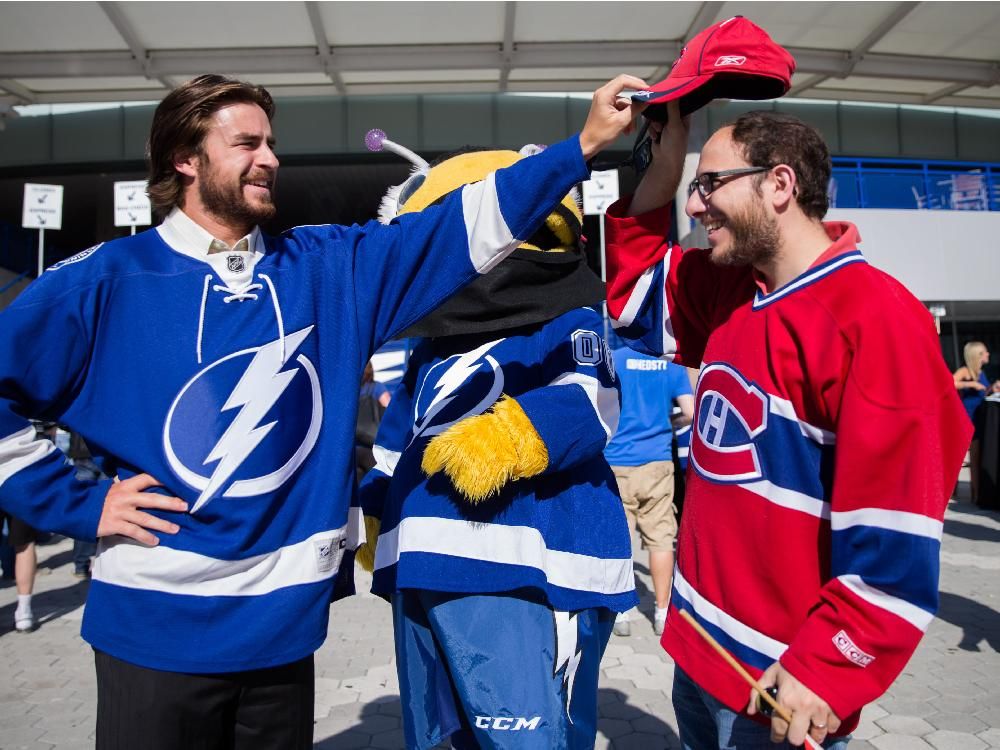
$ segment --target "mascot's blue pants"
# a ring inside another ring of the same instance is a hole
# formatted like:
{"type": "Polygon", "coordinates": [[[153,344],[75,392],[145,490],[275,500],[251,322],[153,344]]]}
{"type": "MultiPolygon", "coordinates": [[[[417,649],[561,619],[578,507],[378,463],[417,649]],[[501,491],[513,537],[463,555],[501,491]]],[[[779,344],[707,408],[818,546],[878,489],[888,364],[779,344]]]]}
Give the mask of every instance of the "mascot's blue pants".
{"type": "Polygon", "coordinates": [[[600,607],[572,613],[555,611],[529,594],[450,594],[409,589],[392,596],[397,662],[406,748],[419,750],[432,747],[449,738],[456,749],[489,748],[592,749],[596,739],[597,695],[600,662],[614,625],[614,613],[600,607]]]}

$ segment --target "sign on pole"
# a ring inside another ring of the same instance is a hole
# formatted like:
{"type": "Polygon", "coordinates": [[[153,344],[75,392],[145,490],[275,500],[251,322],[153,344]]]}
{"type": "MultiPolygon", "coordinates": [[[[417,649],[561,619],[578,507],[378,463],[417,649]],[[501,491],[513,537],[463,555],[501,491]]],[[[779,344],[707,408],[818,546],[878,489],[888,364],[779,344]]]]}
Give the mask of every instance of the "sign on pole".
{"type": "Polygon", "coordinates": [[[63,186],[26,183],[24,187],[24,198],[22,220],[22,227],[27,228],[57,230],[61,229],[63,186]]]}
{"type": "Polygon", "coordinates": [[[23,228],[34,228],[39,230],[38,256],[37,263],[37,276],[41,276],[44,269],[44,233],[46,229],[55,230],[61,229],[63,186],[25,183],[22,222],[23,228]]]}
{"type": "MultiPolygon", "coordinates": [[[[617,170],[607,170],[591,172],[591,179],[582,183],[584,213],[588,215],[597,214],[600,220],[600,263],[602,280],[606,280],[606,255],[604,231],[604,219],[607,208],[619,198],[619,183],[617,170]]],[[[604,322],[604,338],[608,340],[608,321],[606,301],[603,305],[602,315],[604,322]]]]}
{"type": "Polygon", "coordinates": [[[134,229],[135,226],[146,226],[151,224],[151,208],[149,199],[146,192],[148,183],[144,180],[138,181],[114,182],[115,218],[115,227],[130,226],[134,229]]]}
{"type": "Polygon", "coordinates": [[[591,173],[591,179],[582,183],[583,195],[583,209],[585,214],[604,214],[607,208],[619,198],[619,183],[617,170],[608,170],[606,171],[595,171],[591,173]]]}

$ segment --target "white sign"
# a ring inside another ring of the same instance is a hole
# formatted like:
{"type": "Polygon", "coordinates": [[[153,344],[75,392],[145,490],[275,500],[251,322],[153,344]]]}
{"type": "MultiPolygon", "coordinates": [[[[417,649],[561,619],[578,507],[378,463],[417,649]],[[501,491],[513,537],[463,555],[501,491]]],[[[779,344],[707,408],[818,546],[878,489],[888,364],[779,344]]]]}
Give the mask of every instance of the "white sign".
{"type": "Polygon", "coordinates": [[[114,182],[115,227],[130,226],[146,226],[151,224],[151,208],[149,199],[146,193],[148,183],[144,180],[136,181],[114,182]]]}
{"type": "Polygon", "coordinates": [[[592,172],[591,179],[582,183],[583,193],[583,206],[585,214],[604,214],[607,208],[619,198],[619,183],[617,170],[609,170],[592,172]]]}
{"type": "Polygon", "coordinates": [[[24,187],[24,198],[22,220],[22,224],[24,228],[55,230],[61,229],[63,186],[26,183],[24,187]]]}

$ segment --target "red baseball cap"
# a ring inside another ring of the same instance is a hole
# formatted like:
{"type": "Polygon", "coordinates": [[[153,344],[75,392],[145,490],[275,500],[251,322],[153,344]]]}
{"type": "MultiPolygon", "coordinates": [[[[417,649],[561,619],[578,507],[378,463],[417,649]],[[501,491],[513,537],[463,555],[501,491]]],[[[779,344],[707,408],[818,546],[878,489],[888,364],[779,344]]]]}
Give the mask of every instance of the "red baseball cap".
{"type": "Polygon", "coordinates": [[[682,50],[667,77],[649,89],[631,95],[634,101],[651,103],[643,113],[651,119],[666,120],[666,102],[680,99],[681,115],[689,114],[716,98],[751,100],[779,98],[789,90],[796,63],[790,53],[771,39],[767,32],[744,17],[736,16],[706,28],[695,36],[682,50]]]}

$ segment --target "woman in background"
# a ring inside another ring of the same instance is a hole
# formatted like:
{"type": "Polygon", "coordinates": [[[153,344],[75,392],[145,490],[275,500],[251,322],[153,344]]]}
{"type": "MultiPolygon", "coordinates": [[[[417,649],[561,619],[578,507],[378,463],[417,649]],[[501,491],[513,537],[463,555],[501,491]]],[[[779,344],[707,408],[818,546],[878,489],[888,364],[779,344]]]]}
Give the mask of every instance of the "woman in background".
{"type": "MultiPolygon", "coordinates": [[[[991,392],[1000,392],[1000,380],[991,385],[982,367],[989,362],[989,351],[983,342],[972,341],[965,344],[963,354],[965,365],[957,369],[954,374],[955,386],[971,421],[975,422],[975,412],[991,392]]],[[[973,503],[978,501],[979,475],[981,463],[980,443],[978,434],[974,434],[970,448],[970,484],[973,503]]]]}

